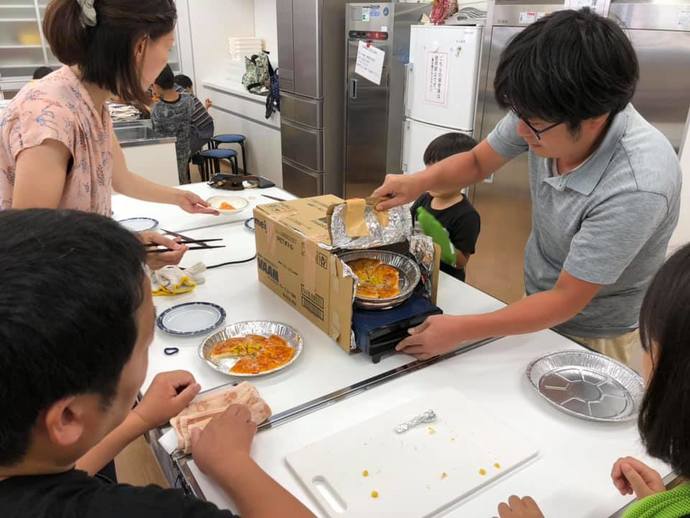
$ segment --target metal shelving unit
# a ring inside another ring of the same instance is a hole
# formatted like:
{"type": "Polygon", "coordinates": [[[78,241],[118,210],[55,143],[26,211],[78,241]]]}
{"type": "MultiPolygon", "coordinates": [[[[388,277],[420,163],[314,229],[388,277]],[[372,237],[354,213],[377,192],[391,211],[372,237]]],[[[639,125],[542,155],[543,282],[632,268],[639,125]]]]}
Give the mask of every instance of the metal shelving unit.
{"type": "MultiPolygon", "coordinates": [[[[42,22],[48,0],[0,0],[0,90],[6,98],[11,98],[25,84],[31,80],[34,70],[40,66],[58,67],[60,64],[53,54],[42,33],[42,22]]],[[[171,48],[170,65],[176,73],[180,70],[178,46],[171,48]]]]}

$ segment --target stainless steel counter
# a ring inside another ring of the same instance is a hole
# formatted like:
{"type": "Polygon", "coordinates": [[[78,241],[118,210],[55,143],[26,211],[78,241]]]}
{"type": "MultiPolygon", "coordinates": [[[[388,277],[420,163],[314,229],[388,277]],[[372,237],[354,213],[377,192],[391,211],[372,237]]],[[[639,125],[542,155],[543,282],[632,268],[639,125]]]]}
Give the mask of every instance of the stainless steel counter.
{"type": "Polygon", "coordinates": [[[151,120],[139,120],[141,121],[123,122],[114,123],[114,130],[119,142],[123,148],[169,143],[176,143],[176,137],[160,137],[156,136],[151,124],[151,120]]]}

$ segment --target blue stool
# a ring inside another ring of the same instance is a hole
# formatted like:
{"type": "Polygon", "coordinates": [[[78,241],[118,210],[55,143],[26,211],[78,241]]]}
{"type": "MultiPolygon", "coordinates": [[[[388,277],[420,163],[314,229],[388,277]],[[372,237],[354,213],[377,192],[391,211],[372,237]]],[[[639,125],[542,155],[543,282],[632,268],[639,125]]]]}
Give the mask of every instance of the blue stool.
{"type": "Polygon", "coordinates": [[[211,169],[211,163],[213,172],[215,174],[220,172],[220,159],[228,159],[231,164],[233,174],[238,174],[239,169],[237,159],[237,152],[230,149],[210,149],[206,150],[202,150],[197,154],[202,158],[201,171],[202,181],[209,181],[211,169]]]}
{"type": "Polygon", "coordinates": [[[239,144],[242,152],[243,168],[243,172],[245,175],[248,174],[248,170],[247,166],[245,145],[246,137],[240,134],[222,134],[212,137],[212,148],[218,148],[222,144],[239,144]]]}

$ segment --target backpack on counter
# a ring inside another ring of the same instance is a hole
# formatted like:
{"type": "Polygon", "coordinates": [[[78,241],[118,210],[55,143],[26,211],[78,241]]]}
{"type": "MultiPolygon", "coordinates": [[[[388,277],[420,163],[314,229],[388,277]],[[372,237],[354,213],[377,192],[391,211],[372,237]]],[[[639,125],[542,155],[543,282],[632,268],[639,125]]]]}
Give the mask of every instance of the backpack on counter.
{"type": "Polygon", "coordinates": [[[272,67],[271,68],[268,52],[264,51],[260,54],[255,54],[250,57],[245,57],[245,72],[242,79],[243,86],[250,92],[256,94],[264,95],[269,92],[272,67]]]}

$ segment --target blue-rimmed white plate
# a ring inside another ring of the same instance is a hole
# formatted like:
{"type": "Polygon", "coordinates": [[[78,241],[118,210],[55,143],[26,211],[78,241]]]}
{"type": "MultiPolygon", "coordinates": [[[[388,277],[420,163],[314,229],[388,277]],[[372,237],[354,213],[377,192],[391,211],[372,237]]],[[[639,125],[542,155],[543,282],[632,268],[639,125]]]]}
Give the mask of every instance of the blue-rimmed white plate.
{"type": "Polygon", "coordinates": [[[117,221],[126,228],[133,232],[141,232],[158,228],[159,222],[155,219],[147,217],[135,217],[133,218],[129,218],[117,221]]]}
{"type": "Polygon", "coordinates": [[[226,315],[225,309],[215,304],[207,302],[190,302],[177,305],[166,310],[157,317],[157,326],[163,331],[169,334],[177,336],[196,336],[208,333],[216,329],[224,322],[226,315]]]}

